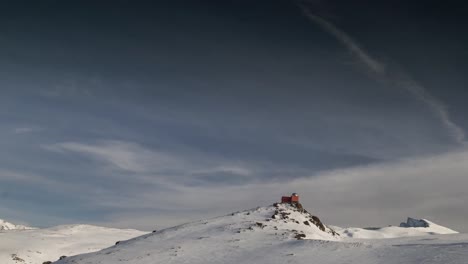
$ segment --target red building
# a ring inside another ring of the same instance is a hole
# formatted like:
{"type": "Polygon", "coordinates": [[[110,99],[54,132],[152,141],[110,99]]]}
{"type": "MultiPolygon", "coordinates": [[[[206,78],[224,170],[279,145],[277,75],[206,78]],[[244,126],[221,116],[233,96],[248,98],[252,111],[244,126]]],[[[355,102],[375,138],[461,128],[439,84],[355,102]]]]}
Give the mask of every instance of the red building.
{"type": "Polygon", "coordinates": [[[294,193],[290,196],[282,196],[281,203],[298,203],[299,201],[299,197],[297,193],[294,193]]]}

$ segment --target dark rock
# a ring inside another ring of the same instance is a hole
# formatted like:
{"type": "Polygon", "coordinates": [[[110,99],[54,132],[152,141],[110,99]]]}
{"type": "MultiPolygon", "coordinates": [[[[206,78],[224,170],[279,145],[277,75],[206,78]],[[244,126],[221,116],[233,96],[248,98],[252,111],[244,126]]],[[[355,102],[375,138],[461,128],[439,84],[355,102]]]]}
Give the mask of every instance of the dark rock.
{"type": "Polygon", "coordinates": [[[405,224],[404,222],[400,224],[400,227],[422,227],[427,228],[430,226],[428,222],[423,219],[417,219],[409,217],[408,216],[407,221],[405,224]]]}
{"type": "Polygon", "coordinates": [[[300,211],[304,210],[303,209],[303,208],[302,204],[298,202],[299,203],[295,203],[296,208],[300,211]]]}
{"type": "Polygon", "coordinates": [[[301,240],[305,238],[307,236],[304,234],[297,234],[295,237],[296,239],[301,240]]]}
{"type": "Polygon", "coordinates": [[[19,262],[22,263],[20,262],[25,262],[25,260],[17,256],[17,254],[12,254],[11,256],[13,260],[17,263],[19,262]]]}
{"type": "Polygon", "coordinates": [[[334,236],[339,236],[341,235],[334,230],[330,228],[329,229],[330,231],[329,232],[334,236]]]}
{"type": "Polygon", "coordinates": [[[284,212],[280,212],[281,217],[285,219],[286,219],[290,218],[287,216],[291,214],[290,213],[284,212]]]}
{"type": "Polygon", "coordinates": [[[311,219],[310,219],[312,223],[316,225],[321,231],[325,231],[326,229],[322,222],[320,220],[317,216],[311,216],[311,219]]]}
{"type": "Polygon", "coordinates": [[[62,256],[58,259],[61,260],[62,260],[66,258],[68,256],[62,256]]]}

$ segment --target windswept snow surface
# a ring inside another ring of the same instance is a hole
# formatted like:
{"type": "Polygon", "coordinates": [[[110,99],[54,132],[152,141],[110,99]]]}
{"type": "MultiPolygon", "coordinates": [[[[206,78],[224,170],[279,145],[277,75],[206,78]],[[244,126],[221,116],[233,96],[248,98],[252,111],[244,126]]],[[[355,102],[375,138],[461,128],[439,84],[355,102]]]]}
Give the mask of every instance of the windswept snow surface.
{"type": "Polygon", "coordinates": [[[58,260],[60,256],[68,256],[97,251],[115,244],[116,241],[129,239],[144,234],[145,232],[134,230],[124,230],[85,225],[70,225],[66,226],[60,226],[44,229],[16,230],[0,231],[0,264],[17,264],[21,263],[28,264],[41,264],[46,261],[54,261],[58,260]]]}
{"type": "Polygon", "coordinates": [[[398,227],[371,230],[354,228],[355,237],[349,235],[351,229],[338,229],[322,226],[308,213],[288,205],[281,204],[275,206],[265,207],[232,214],[221,217],[191,223],[167,229],[123,242],[98,252],[71,257],[57,262],[57,264],[114,264],[118,263],[151,264],[159,263],[170,264],[180,263],[201,264],[217,263],[230,264],[248,263],[265,264],[289,263],[352,264],[370,264],[423,263],[428,264],[439,263],[464,264],[468,263],[468,234],[435,235],[434,232],[417,228],[404,228],[398,227]],[[373,235],[362,235],[362,232],[373,231],[373,235]],[[389,239],[376,239],[374,238],[397,237],[389,239]],[[356,237],[370,237],[365,239],[356,237]],[[384,234],[374,235],[379,232],[384,234]]]}

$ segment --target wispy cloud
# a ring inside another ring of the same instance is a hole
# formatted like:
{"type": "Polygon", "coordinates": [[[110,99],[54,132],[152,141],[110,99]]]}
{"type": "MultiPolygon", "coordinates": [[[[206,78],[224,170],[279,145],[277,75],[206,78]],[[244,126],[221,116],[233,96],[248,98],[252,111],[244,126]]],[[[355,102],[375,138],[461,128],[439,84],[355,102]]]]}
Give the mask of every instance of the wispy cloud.
{"type": "Polygon", "coordinates": [[[247,168],[235,166],[218,166],[216,167],[211,168],[195,171],[193,172],[196,174],[203,174],[222,173],[228,173],[237,175],[242,176],[248,176],[252,175],[253,172],[247,168]]]}
{"type": "Polygon", "coordinates": [[[23,127],[18,127],[13,130],[14,133],[17,134],[24,134],[36,132],[43,130],[43,128],[37,127],[33,127],[25,126],[23,127]]]}
{"type": "Polygon", "coordinates": [[[136,143],[124,141],[106,140],[94,144],[75,142],[66,142],[42,146],[48,150],[61,153],[75,153],[103,163],[113,169],[119,170],[125,173],[131,173],[134,177],[138,177],[142,180],[149,181],[157,179],[158,185],[162,182],[161,178],[166,178],[167,181],[176,181],[181,177],[186,177],[185,182],[188,183],[196,177],[219,175],[225,176],[227,174],[234,176],[245,177],[252,174],[252,169],[245,165],[238,162],[232,162],[219,158],[204,156],[200,153],[190,154],[173,154],[163,151],[154,150],[136,143]]]}
{"type": "Polygon", "coordinates": [[[26,183],[40,185],[47,185],[56,188],[61,187],[61,186],[60,182],[38,174],[27,173],[14,170],[10,170],[2,169],[0,167],[0,181],[10,181],[26,183]]]}
{"type": "Polygon", "coordinates": [[[102,84],[100,79],[95,77],[87,77],[81,76],[77,74],[66,74],[68,75],[57,76],[60,77],[58,82],[52,84],[46,88],[39,90],[39,94],[42,96],[51,98],[66,97],[70,97],[83,96],[88,98],[93,96],[92,90],[98,87],[102,84]]]}
{"type": "Polygon", "coordinates": [[[347,48],[351,53],[360,62],[377,78],[394,84],[406,90],[418,100],[424,102],[434,115],[441,122],[455,142],[464,145],[465,143],[465,133],[462,128],[457,125],[451,118],[446,106],[439,100],[432,95],[425,87],[418,83],[405,73],[391,71],[382,63],[373,57],[364,49],[350,36],[345,32],[330,22],[310,11],[303,2],[299,2],[298,4],[306,17],[319,26],[325,31],[333,36],[347,48]]]}
{"type": "Polygon", "coordinates": [[[363,62],[365,66],[373,72],[377,74],[385,74],[385,66],[381,63],[373,58],[355,41],[348,35],[326,20],[318,16],[311,13],[306,7],[302,6],[302,9],[305,15],[311,20],[316,23],[320,26],[326,31],[332,35],[345,45],[352,54],[357,57],[359,61],[363,62]]]}
{"type": "Polygon", "coordinates": [[[45,146],[46,149],[54,151],[65,152],[73,152],[90,156],[93,158],[103,161],[119,169],[131,172],[148,172],[174,166],[176,162],[180,162],[182,161],[165,154],[149,150],[137,144],[120,141],[105,141],[97,144],[89,144],[74,142],[66,142],[45,146]]]}

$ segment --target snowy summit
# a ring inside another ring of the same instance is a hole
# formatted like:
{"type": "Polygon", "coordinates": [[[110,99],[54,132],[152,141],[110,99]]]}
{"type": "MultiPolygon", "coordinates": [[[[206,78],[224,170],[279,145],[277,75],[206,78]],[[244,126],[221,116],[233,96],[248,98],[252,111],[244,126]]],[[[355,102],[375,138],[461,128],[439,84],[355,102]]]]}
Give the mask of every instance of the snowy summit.
{"type": "Polygon", "coordinates": [[[304,209],[299,202],[287,202],[234,213],[216,218],[194,222],[166,229],[125,241],[99,252],[69,257],[57,262],[57,264],[104,264],[127,263],[149,264],[160,263],[189,263],[194,264],[221,263],[228,264],[251,263],[267,264],[284,263],[319,263],[324,264],[333,263],[370,264],[379,263],[386,264],[409,263],[465,263],[468,258],[467,244],[468,236],[449,229],[443,230],[439,226],[415,227],[392,227],[367,229],[361,228],[343,228],[327,226],[318,217],[304,209]]]}

